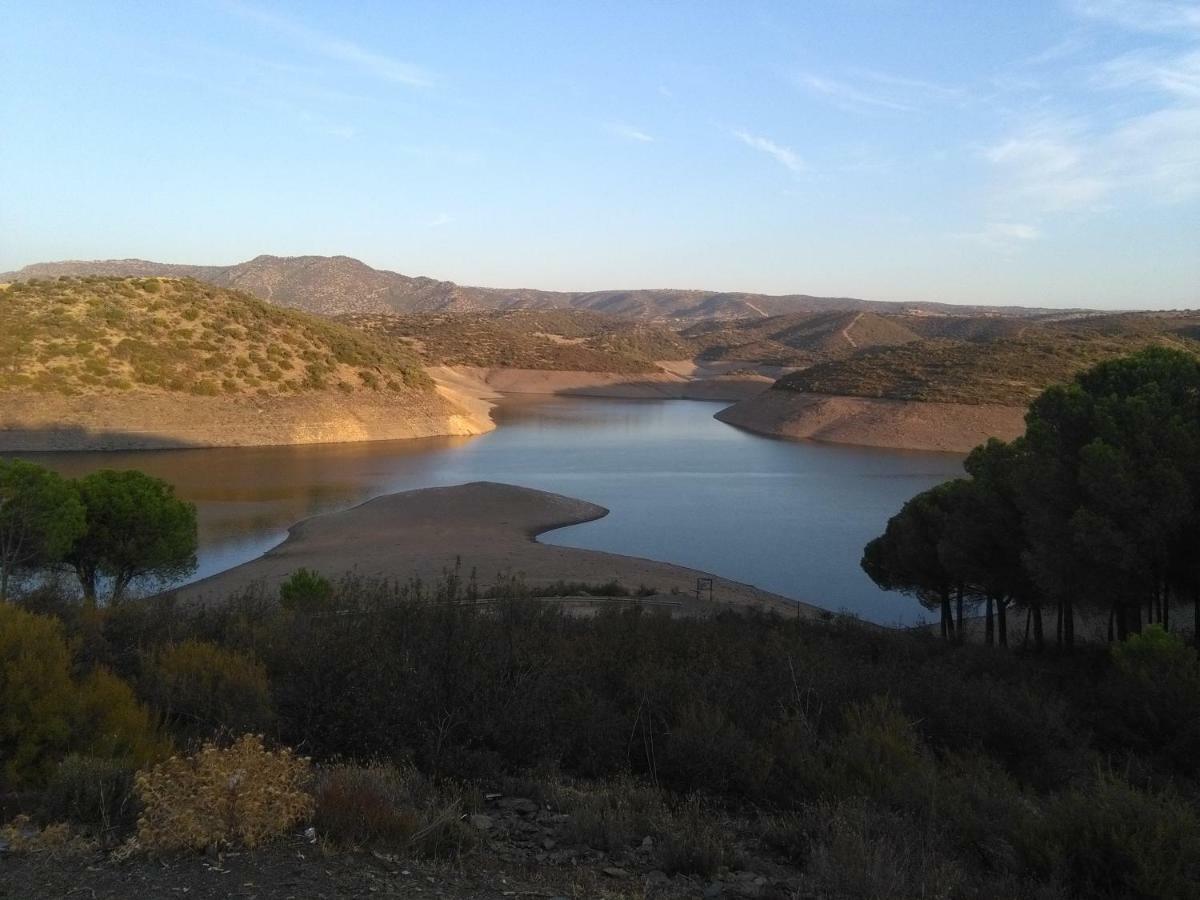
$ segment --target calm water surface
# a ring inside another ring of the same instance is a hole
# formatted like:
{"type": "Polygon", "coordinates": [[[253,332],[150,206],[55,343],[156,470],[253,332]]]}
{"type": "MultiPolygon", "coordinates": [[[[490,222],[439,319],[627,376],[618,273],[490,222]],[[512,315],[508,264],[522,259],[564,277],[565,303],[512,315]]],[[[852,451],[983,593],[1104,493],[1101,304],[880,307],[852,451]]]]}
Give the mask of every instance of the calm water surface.
{"type": "Polygon", "coordinates": [[[201,543],[199,578],[251,559],[283,540],[288,525],[313,514],[349,507],[386,492],[480,480],[500,481],[557,492],[599,503],[612,511],[605,519],[544,534],[545,542],[659,559],[709,571],[834,610],[846,610],[884,624],[917,622],[923,612],[914,600],[878,590],[858,568],[862,548],[911,495],[962,472],[960,455],[888,451],[766,439],[740,431],[711,418],[725,403],[541,398],[506,401],[493,413],[500,427],[486,436],[317,446],[36,455],[37,460],[71,476],[102,468],[137,468],[175,483],[179,495],[198,504],[201,543]]]}

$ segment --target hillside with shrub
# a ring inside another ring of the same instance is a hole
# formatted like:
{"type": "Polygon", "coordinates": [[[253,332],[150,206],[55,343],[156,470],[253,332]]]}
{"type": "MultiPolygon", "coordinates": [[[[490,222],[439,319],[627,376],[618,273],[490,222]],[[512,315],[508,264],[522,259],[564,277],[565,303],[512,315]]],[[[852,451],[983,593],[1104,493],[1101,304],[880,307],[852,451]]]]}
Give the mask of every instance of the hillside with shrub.
{"type": "Polygon", "coordinates": [[[776,384],[775,389],[857,397],[967,404],[1024,406],[1049,385],[1063,383],[1094,364],[1153,346],[1175,347],[1200,354],[1200,344],[1192,330],[1197,321],[1187,317],[1171,318],[1132,317],[1114,322],[1106,316],[1092,327],[1087,321],[1030,327],[1021,335],[985,340],[932,339],[872,350],[848,358],[827,362],[787,375],[776,384]]]}
{"type": "Polygon", "coordinates": [[[920,340],[921,335],[906,327],[901,318],[868,312],[818,312],[765,318],[702,322],[682,330],[681,336],[695,344],[701,358],[708,361],[740,361],[779,366],[809,366],[819,362],[846,357],[873,348],[907,344],[920,340]]]}
{"type": "Polygon", "coordinates": [[[350,315],[338,320],[366,332],[391,338],[430,365],[581,371],[634,374],[660,371],[654,360],[691,358],[695,348],[667,327],[572,310],[514,310],[495,313],[467,313],[424,315],[350,315]]]}
{"type": "Polygon", "coordinates": [[[405,392],[428,390],[430,383],[417,358],[397,345],[309,315],[273,307],[249,295],[185,279],[66,277],[50,281],[14,282],[0,289],[0,389],[70,394],[148,389],[204,395],[289,394],[330,389],[405,392]]]}

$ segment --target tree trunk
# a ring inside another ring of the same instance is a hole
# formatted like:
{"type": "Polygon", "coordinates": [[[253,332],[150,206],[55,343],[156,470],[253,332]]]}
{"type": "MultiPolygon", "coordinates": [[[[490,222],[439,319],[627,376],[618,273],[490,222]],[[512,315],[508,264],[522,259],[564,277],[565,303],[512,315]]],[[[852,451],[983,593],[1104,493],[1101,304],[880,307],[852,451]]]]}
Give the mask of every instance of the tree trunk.
{"type": "Polygon", "coordinates": [[[1073,599],[1068,596],[1064,601],[1064,641],[1065,645],[1068,650],[1073,649],[1074,641],[1074,616],[1073,599]]]}
{"type": "Polygon", "coordinates": [[[74,568],[82,589],[85,605],[92,608],[96,607],[96,587],[97,575],[94,568],[77,564],[74,568]]]}
{"type": "Polygon", "coordinates": [[[1116,615],[1116,620],[1117,630],[1116,637],[1118,642],[1124,641],[1128,635],[1129,631],[1128,626],[1128,614],[1126,606],[1124,602],[1118,600],[1114,604],[1116,615]]]}
{"type": "Polygon", "coordinates": [[[1056,600],[1056,646],[1060,648],[1063,646],[1064,634],[1064,601],[1060,598],[1056,600]]]}
{"type": "Polygon", "coordinates": [[[0,569],[0,601],[7,601],[7,588],[9,577],[9,573],[8,566],[2,566],[0,569]]]}
{"type": "Polygon", "coordinates": [[[986,598],[985,629],[985,642],[988,647],[994,646],[994,600],[992,595],[988,594],[986,598]]]}
{"type": "Polygon", "coordinates": [[[1132,634],[1140,634],[1142,630],[1141,609],[1141,604],[1136,602],[1131,605],[1132,619],[1128,624],[1127,631],[1132,634]]]}
{"type": "Polygon", "coordinates": [[[1162,597],[1162,607],[1160,620],[1164,630],[1170,631],[1170,611],[1171,591],[1169,586],[1164,586],[1162,597]]]}
{"type": "Polygon", "coordinates": [[[1194,626],[1193,642],[1197,649],[1200,649],[1200,586],[1193,588],[1194,626]]]}
{"type": "Polygon", "coordinates": [[[956,594],[957,611],[956,639],[959,643],[963,642],[965,638],[963,625],[964,589],[961,583],[957,587],[957,596],[956,594]]]}
{"type": "Polygon", "coordinates": [[[1042,612],[1040,603],[1033,607],[1034,646],[1036,652],[1041,652],[1044,648],[1044,634],[1042,612]]]}
{"type": "Polygon", "coordinates": [[[946,624],[944,635],[950,639],[956,639],[956,637],[950,603],[950,596],[948,590],[943,590],[941,595],[942,613],[943,619],[946,624]]]}
{"type": "Polygon", "coordinates": [[[1027,612],[1026,621],[1022,646],[1023,649],[1028,646],[1032,616],[1032,606],[1027,607],[1027,612]]]}
{"type": "Polygon", "coordinates": [[[1113,603],[1110,607],[1110,611],[1108,621],[1107,639],[1109,643],[1112,643],[1114,639],[1115,615],[1116,607],[1113,603]]]}
{"type": "Polygon", "coordinates": [[[998,598],[997,608],[998,618],[997,622],[999,633],[999,646],[1006,648],[1008,647],[1007,610],[1009,600],[1004,597],[998,598]]]}

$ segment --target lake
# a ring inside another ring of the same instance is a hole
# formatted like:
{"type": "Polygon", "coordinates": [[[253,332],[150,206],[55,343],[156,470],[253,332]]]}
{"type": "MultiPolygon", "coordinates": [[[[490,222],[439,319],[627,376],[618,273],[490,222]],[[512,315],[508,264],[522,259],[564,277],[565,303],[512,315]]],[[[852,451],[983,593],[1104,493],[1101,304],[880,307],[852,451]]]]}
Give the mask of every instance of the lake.
{"type": "Polygon", "coordinates": [[[877,589],[858,567],[862,548],[911,495],[962,473],[960,455],[883,450],[761,438],[712,419],[722,402],[545,398],[504,400],[493,414],[500,427],[486,436],[307,446],[31,455],[37,461],[71,476],[102,468],[136,468],[174,483],[179,495],[197,504],[200,527],[199,578],[256,557],[282,540],[289,525],[311,515],[352,506],[383,493],[481,480],[506,482],[583,498],[611,509],[607,518],[542,535],[547,543],[653,558],[702,569],[833,610],[845,610],[881,624],[916,623],[925,613],[913,599],[877,589]]]}

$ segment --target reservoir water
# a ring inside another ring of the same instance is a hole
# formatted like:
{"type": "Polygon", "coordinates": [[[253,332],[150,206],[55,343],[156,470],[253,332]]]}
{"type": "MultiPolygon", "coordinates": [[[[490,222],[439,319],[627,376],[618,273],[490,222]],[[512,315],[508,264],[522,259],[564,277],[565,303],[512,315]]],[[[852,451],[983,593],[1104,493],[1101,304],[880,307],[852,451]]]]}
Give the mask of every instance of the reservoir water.
{"type": "Polygon", "coordinates": [[[711,416],[726,403],[548,398],[505,400],[493,413],[499,428],[481,437],[287,447],[58,454],[36,454],[36,461],[73,476],[101,468],[137,468],[174,483],[180,496],[197,503],[200,525],[199,578],[252,559],[284,539],[288,525],[313,514],[346,508],[388,492],[482,480],[506,482],[583,498],[611,509],[609,517],[551,532],[540,539],[548,543],[646,557],[699,568],[836,611],[844,610],[883,624],[916,623],[926,614],[913,599],[879,590],[858,568],[862,548],[913,493],[962,474],[960,455],[881,450],[761,438],[716,421],[711,416]]]}

